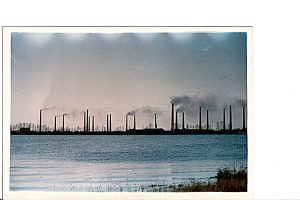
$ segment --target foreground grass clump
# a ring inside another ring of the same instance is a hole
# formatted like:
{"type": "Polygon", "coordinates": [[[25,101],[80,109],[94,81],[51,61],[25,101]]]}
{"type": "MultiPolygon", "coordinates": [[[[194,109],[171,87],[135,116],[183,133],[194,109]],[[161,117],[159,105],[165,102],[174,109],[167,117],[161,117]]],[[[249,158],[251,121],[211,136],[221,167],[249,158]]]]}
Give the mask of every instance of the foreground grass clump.
{"type": "Polygon", "coordinates": [[[213,182],[204,183],[200,182],[193,181],[189,183],[186,184],[172,185],[166,188],[160,188],[153,191],[159,192],[157,191],[170,192],[246,192],[247,190],[247,173],[246,169],[235,170],[235,169],[231,170],[227,168],[223,168],[225,169],[219,169],[216,176],[212,178],[216,178],[217,180],[213,182]]]}

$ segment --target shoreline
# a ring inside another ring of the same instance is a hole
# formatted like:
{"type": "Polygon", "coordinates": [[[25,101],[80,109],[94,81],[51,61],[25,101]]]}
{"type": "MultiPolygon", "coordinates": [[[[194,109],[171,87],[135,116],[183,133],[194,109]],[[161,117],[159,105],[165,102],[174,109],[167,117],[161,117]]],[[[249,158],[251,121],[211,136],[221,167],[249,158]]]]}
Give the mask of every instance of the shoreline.
{"type": "Polygon", "coordinates": [[[98,131],[93,132],[75,131],[63,131],[65,132],[59,131],[41,131],[43,132],[35,131],[28,131],[24,132],[16,131],[10,131],[11,135],[247,135],[247,130],[238,130],[226,131],[220,130],[222,131],[208,130],[180,130],[172,132],[170,131],[166,131],[162,129],[143,129],[141,130],[117,131],[107,132],[98,131]]]}

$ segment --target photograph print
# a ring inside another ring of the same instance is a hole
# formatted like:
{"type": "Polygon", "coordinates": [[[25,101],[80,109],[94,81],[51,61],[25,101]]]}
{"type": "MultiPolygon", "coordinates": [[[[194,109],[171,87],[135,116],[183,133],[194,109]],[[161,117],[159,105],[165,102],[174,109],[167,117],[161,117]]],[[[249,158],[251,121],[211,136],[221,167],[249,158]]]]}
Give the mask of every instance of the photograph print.
{"type": "Polygon", "coordinates": [[[49,27],[45,29],[39,27],[23,28],[18,27],[9,31],[10,47],[9,58],[10,62],[4,67],[10,71],[10,115],[9,131],[6,135],[9,139],[9,192],[25,191],[38,192],[86,192],[91,193],[114,192],[168,192],[248,192],[248,159],[249,155],[248,108],[248,73],[249,65],[247,61],[249,34],[249,29],[222,28],[180,27],[101,27],[89,29],[89,27],[49,27]]]}

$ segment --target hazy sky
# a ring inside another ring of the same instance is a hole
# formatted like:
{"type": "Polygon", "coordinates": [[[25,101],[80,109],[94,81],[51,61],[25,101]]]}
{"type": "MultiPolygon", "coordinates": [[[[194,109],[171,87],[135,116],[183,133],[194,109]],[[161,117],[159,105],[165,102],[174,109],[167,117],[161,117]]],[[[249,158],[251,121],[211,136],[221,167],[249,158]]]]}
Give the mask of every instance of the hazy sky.
{"type": "MultiPolygon", "coordinates": [[[[175,107],[187,112],[186,117],[186,124],[197,124],[198,120],[195,104],[201,103],[203,107],[210,109],[210,119],[212,127],[216,127],[216,121],[222,121],[222,109],[229,104],[233,104],[233,127],[241,127],[241,108],[239,102],[246,99],[246,56],[247,52],[246,43],[246,33],[101,33],[12,33],[11,69],[12,73],[12,124],[20,122],[29,122],[39,124],[39,109],[46,108],[43,112],[43,124],[53,127],[54,115],[59,115],[63,113],[71,113],[66,118],[66,126],[83,126],[83,110],[89,109],[91,115],[95,115],[95,124],[100,127],[105,124],[106,114],[111,113],[113,130],[120,126],[125,127],[125,114],[130,111],[137,111],[137,127],[141,128],[153,122],[153,112],[158,113],[158,126],[170,130],[171,99],[178,99],[183,101],[175,107]]],[[[203,112],[203,125],[206,118],[203,112]]],[[[129,118],[131,128],[133,119],[129,118]]],[[[62,119],[58,118],[58,127],[62,119]]]]}

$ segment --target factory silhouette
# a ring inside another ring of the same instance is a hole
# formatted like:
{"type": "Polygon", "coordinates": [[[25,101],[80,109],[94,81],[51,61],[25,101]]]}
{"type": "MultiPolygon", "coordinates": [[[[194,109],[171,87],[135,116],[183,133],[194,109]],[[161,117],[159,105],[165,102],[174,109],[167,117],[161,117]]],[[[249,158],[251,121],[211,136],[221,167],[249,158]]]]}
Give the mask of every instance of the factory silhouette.
{"type": "Polygon", "coordinates": [[[189,127],[189,125],[185,126],[185,111],[179,112],[174,110],[174,103],[171,103],[171,115],[170,130],[164,130],[163,128],[159,128],[157,121],[157,113],[154,113],[154,126],[141,129],[137,129],[136,122],[136,117],[137,117],[135,112],[128,112],[125,116],[125,130],[112,130],[112,114],[106,114],[106,127],[102,127],[102,130],[95,130],[95,115],[90,115],[88,109],[82,113],[83,120],[83,124],[82,128],[74,130],[67,129],[65,126],[65,116],[70,115],[65,113],[60,115],[54,115],[54,128],[52,131],[49,129],[43,129],[42,120],[42,109],[40,109],[39,114],[39,123],[38,130],[34,130],[28,125],[22,125],[16,128],[11,128],[11,134],[29,134],[33,135],[37,134],[54,135],[73,135],[80,134],[105,135],[109,134],[116,135],[126,135],[130,134],[135,135],[149,135],[178,134],[243,134],[247,134],[246,119],[245,106],[242,106],[242,123],[240,128],[232,129],[232,105],[229,105],[229,123],[227,127],[226,126],[227,119],[226,118],[226,110],[228,109],[223,108],[223,119],[221,123],[221,127],[217,130],[211,128],[209,118],[209,110],[204,108],[200,106],[198,111],[199,115],[198,117],[199,119],[198,126],[189,127]],[[62,126],[59,130],[57,127],[57,117],[62,117],[62,126]],[[133,117],[133,128],[129,128],[128,117],[133,117]],[[183,116],[181,118],[182,120],[181,125],[179,128],[178,117],[179,113],[183,116]],[[202,114],[206,115],[206,119],[204,122],[202,119],[202,114]]]}

